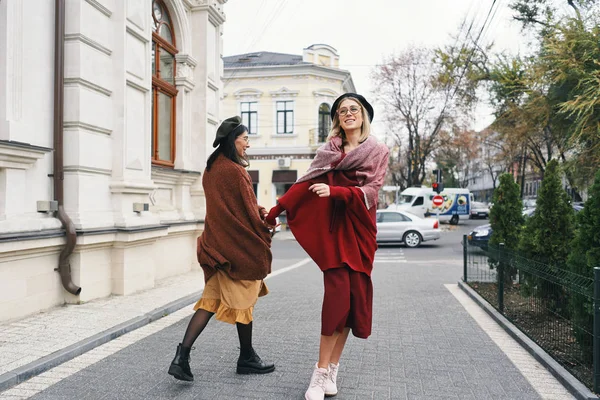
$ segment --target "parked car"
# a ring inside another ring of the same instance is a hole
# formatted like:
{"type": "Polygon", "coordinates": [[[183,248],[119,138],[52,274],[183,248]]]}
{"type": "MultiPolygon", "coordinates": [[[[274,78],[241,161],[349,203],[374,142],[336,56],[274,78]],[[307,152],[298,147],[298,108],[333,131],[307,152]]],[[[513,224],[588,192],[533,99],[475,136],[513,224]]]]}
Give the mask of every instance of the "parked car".
{"type": "Polygon", "coordinates": [[[467,238],[469,245],[477,246],[484,250],[487,250],[489,241],[491,236],[492,232],[491,224],[487,224],[475,228],[473,231],[468,234],[467,238]]]}
{"type": "Polygon", "coordinates": [[[431,218],[421,218],[408,212],[397,210],[386,210],[377,210],[377,243],[403,243],[408,247],[415,248],[421,245],[422,242],[440,239],[439,220],[431,218]]]}
{"type": "Polygon", "coordinates": [[[489,216],[490,208],[486,205],[484,203],[478,202],[472,202],[471,204],[470,219],[479,219],[477,218],[487,219],[489,216]]]}
{"type": "MultiPolygon", "coordinates": [[[[473,231],[469,233],[467,237],[469,245],[473,245],[482,248],[483,250],[487,250],[488,244],[492,234],[491,224],[487,224],[480,226],[476,227],[473,231]]],[[[535,212],[535,208],[527,208],[522,211],[523,215],[527,218],[531,217],[535,212]]],[[[573,204],[572,207],[575,212],[580,212],[583,208],[582,206],[573,204]]]]}

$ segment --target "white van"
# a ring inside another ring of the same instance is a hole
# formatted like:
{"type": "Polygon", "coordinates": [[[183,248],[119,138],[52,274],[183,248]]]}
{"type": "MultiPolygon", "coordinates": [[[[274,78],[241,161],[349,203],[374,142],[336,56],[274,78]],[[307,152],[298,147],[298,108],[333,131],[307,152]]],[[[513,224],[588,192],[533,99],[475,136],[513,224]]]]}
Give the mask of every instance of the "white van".
{"type": "Polygon", "coordinates": [[[441,221],[445,221],[451,224],[458,224],[460,219],[469,219],[471,204],[474,198],[468,189],[458,188],[445,188],[440,194],[444,200],[441,206],[434,205],[432,201],[436,194],[431,187],[411,187],[404,190],[400,195],[396,204],[389,205],[388,209],[400,209],[411,213],[420,217],[432,216],[437,218],[441,221]]]}

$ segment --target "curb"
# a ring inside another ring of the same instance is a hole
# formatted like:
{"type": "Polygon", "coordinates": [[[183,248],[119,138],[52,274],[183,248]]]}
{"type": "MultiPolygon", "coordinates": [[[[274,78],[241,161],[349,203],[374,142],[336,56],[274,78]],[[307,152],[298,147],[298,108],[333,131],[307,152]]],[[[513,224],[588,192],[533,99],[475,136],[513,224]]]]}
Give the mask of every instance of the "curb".
{"type": "Polygon", "coordinates": [[[0,375],[0,392],[4,391],[46,371],[70,360],[108,342],[130,332],[142,327],[189,305],[193,304],[201,297],[202,291],[191,294],[162,306],[140,316],[129,320],[116,326],[78,342],[58,351],[6,373],[0,375]]]}
{"type": "Polygon", "coordinates": [[[514,339],[524,348],[554,376],[573,396],[579,400],[597,400],[600,398],[595,395],[582,383],[571,374],[538,345],[510,322],[507,318],[502,315],[468,285],[462,281],[458,281],[458,286],[488,314],[514,339]]]}

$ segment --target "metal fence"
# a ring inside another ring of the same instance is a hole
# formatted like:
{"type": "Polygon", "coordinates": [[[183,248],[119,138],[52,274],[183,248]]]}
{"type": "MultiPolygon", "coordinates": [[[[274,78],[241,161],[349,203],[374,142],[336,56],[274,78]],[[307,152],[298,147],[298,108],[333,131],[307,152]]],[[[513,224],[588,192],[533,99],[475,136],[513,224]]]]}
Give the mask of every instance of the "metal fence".
{"type": "Polygon", "coordinates": [[[600,393],[600,268],[595,268],[593,278],[579,275],[567,270],[565,265],[553,266],[523,257],[517,252],[500,247],[489,246],[485,251],[468,243],[466,235],[463,239],[464,249],[464,264],[463,281],[471,286],[475,291],[550,355],[574,376],[596,393],[600,393]]]}

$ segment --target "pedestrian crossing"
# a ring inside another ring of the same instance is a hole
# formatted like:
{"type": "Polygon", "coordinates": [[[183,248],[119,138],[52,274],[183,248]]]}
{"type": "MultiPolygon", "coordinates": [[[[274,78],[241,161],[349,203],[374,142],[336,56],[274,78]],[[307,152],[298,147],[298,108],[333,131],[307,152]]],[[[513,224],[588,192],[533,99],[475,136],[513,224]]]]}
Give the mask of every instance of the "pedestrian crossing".
{"type": "Polygon", "coordinates": [[[407,261],[404,254],[404,250],[401,248],[395,248],[393,249],[380,249],[375,253],[375,257],[374,262],[377,263],[395,264],[398,263],[406,263],[407,261]]]}

